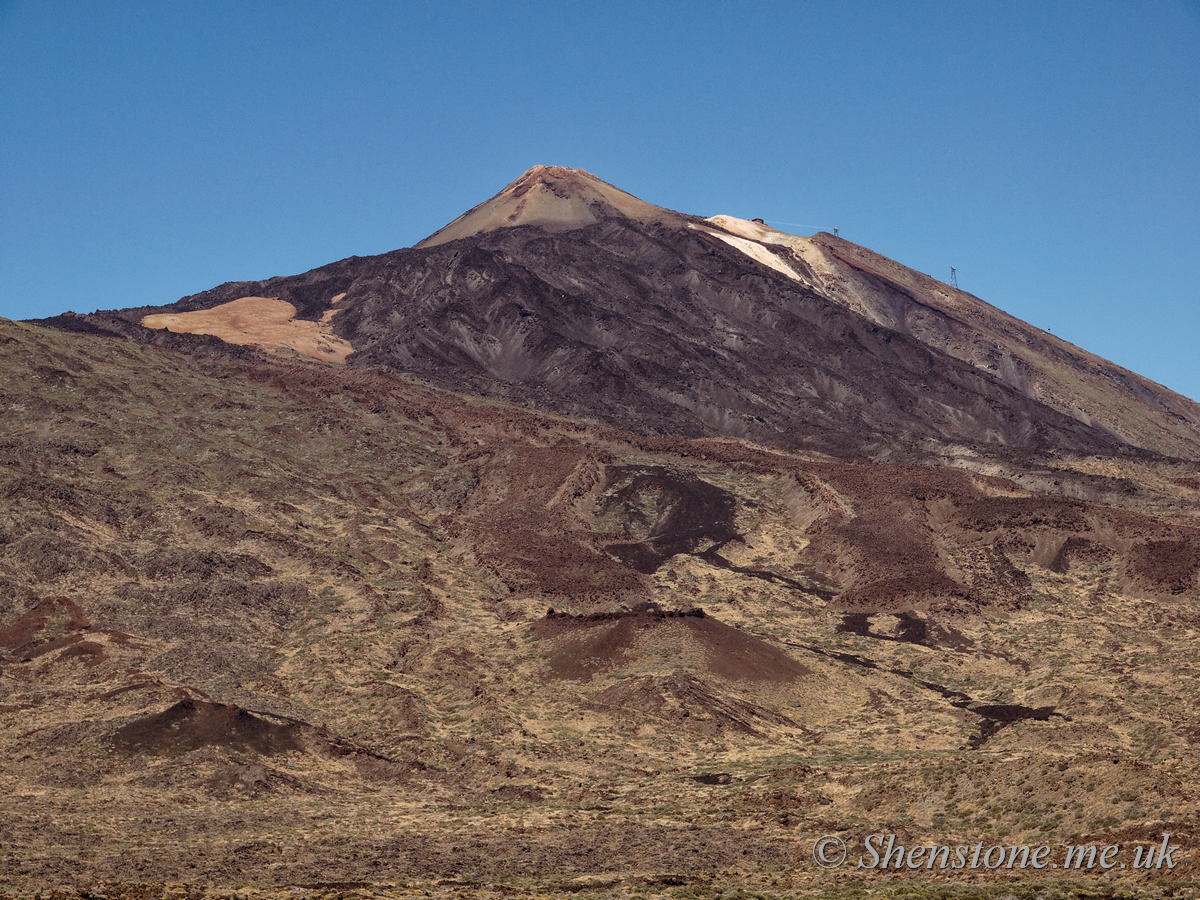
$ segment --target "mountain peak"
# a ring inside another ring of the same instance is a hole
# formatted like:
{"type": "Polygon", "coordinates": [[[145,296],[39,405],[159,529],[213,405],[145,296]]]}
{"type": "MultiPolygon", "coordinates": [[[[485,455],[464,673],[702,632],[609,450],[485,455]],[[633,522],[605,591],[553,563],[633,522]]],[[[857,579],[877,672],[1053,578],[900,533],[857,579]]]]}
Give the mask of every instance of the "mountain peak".
{"type": "Polygon", "coordinates": [[[557,166],[538,165],[530,169],[490,199],[478,205],[414,246],[426,248],[500,228],[533,225],[555,232],[567,231],[585,227],[607,218],[620,217],[643,221],[682,220],[684,216],[641,200],[584,170],[557,166]]]}

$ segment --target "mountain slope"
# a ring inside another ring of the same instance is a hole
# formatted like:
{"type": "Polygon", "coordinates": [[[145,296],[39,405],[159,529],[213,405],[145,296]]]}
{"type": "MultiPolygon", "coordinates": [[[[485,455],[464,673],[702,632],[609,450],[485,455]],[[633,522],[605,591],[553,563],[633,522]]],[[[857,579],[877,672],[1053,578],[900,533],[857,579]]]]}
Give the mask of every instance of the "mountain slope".
{"type": "Polygon", "coordinates": [[[1196,403],[1011,316],[965,292],[947,286],[862,247],[824,234],[804,238],[786,235],[759,224],[720,216],[710,220],[725,230],[771,246],[786,246],[803,264],[819,274],[819,288],[845,305],[880,325],[915,337],[923,343],[989,372],[1022,394],[1086,423],[1101,426],[1135,447],[1171,447],[1187,456],[1196,439],[1196,403]]]}
{"type": "Polygon", "coordinates": [[[145,326],[219,335],[242,344],[304,348],[312,345],[311,322],[325,331],[323,357],[336,361],[351,347],[348,364],[411,374],[429,382],[647,433],[739,437],[769,445],[884,458],[1044,452],[1112,453],[1141,449],[1184,458],[1200,458],[1200,405],[1011,318],[981,301],[828,234],[803,239],[728,216],[702,220],[653,207],[579,170],[539,167],[414,248],[333,263],[300,276],[226,285],[167,306],[47,319],[55,327],[117,333],[172,346],[196,346],[197,337],[168,337],[145,326]],[[292,319],[283,337],[277,326],[235,333],[210,321],[231,319],[244,298],[273,298],[292,319]]]}

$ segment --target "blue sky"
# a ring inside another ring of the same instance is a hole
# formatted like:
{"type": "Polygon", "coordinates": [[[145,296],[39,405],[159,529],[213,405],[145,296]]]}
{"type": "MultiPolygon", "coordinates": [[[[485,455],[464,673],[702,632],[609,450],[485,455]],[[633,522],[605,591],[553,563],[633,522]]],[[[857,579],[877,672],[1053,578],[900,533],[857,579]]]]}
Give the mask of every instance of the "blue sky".
{"type": "Polygon", "coordinates": [[[735,2],[575,3],[221,2],[187,3],[0,0],[0,315],[12,318],[169,302],[226,281],[294,274],[344,257],[379,253],[413,244],[538,163],[582,167],[650,202],[691,213],[762,217],[795,234],[838,227],[842,236],[946,281],[955,265],[961,287],[1018,317],[1200,400],[1200,37],[1200,0],[1130,2],[735,2]]]}

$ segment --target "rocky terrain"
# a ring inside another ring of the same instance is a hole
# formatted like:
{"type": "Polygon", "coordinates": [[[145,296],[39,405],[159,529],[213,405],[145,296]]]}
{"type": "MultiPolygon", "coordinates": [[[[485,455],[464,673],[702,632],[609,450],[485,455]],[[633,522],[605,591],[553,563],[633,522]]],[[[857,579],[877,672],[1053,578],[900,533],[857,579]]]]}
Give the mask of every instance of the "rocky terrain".
{"type": "Polygon", "coordinates": [[[0,885],[13,896],[326,896],[1192,896],[1200,783],[1195,712],[1200,588],[1200,434],[1195,404],[843,240],[772,235],[752,223],[659,211],[582,172],[538,169],[414,249],[331,265],[295,278],[225,286],[167,307],[59,317],[44,325],[0,321],[0,760],[0,885]],[[1150,846],[1167,834],[1182,849],[1172,870],[885,872],[817,867],[812,846],[823,834],[840,836],[857,859],[869,834],[922,844],[1150,846]],[[221,309],[246,297],[271,299],[268,330],[221,309]]]}

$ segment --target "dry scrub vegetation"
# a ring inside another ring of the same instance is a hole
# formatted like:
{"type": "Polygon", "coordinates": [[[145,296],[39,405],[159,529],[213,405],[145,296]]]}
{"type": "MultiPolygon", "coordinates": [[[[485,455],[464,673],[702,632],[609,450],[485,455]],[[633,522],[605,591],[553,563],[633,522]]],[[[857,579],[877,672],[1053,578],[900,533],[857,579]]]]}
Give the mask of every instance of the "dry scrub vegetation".
{"type": "Polygon", "coordinates": [[[954,467],[883,465],[764,450],[738,441],[647,438],[436,390],[389,376],[317,363],[205,358],[0,322],[0,772],[0,882],[14,898],[443,897],[955,897],[1182,896],[1196,875],[1198,651],[1196,465],[1151,459],[957,460],[954,467]],[[919,874],[896,882],[815,868],[808,853],[816,836],[884,833],[932,843],[1153,843],[1166,831],[1186,850],[1176,871],[1081,883],[1053,877],[996,885],[919,874]]]}

